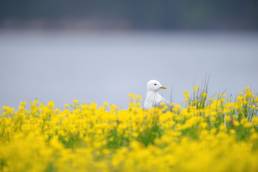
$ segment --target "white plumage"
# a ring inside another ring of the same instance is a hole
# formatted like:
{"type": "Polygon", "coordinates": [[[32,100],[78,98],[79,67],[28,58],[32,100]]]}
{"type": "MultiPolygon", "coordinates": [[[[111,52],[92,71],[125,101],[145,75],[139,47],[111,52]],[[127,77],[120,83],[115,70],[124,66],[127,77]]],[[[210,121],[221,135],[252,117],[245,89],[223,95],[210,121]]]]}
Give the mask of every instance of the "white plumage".
{"type": "Polygon", "coordinates": [[[161,89],[166,89],[159,81],[155,80],[149,80],[147,84],[147,92],[146,97],[144,103],[144,109],[149,109],[153,107],[159,106],[163,103],[169,105],[169,104],[170,103],[157,92],[161,89]]]}

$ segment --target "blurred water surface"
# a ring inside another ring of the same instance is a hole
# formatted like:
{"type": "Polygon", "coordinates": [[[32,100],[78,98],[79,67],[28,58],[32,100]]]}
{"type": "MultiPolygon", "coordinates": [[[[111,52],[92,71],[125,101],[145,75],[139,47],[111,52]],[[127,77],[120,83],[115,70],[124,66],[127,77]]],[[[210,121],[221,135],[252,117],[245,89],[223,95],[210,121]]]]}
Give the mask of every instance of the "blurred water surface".
{"type": "MultiPolygon", "coordinates": [[[[0,105],[16,105],[21,101],[30,101],[36,98],[43,101],[54,100],[59,107],[66,103],[71,103],[74,98],[84,102],[95,102],[100,103],[107,101],[126,107],[128,100],[127,94],[131,92],[144,95],[146,82],[151,79],[156,79],[171,88],[173,101],[182,102],[182,91],[191,89],[194,85],[202,83],[205,79],[210,78],[209,89],[212,95],[221,91],[226,91],[231,94],[235,94],[246,86],[258,90],[258,33],[224,33],[202,32],[113,32],[96,32],[92,33],[78,32],[60,32],[18,31],[14,32],[2,31],[0,35],[0,105]]],[[[168,90],[161,93],[169,99],[170,95],[168,90]]]]}

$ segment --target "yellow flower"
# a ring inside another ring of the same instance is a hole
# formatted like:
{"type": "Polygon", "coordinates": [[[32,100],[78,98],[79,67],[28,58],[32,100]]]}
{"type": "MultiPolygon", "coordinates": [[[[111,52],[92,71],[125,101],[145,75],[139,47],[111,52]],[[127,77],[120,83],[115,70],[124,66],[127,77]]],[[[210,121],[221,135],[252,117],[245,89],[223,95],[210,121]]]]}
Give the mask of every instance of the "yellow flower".
{"type": "Polygon", "coordinates": [[[230,122],[231,118],[229,115],[226,115],[224,119],[225,119],[226,122],[230,122]]]}
{"type": "Polygon", "coordinates": [[[199,90],[199,87],[200,86],[196,85],[193,87],[193,90],[196,94],[199,90]]]}
{"type": "Polygon", "coordinates": [[[190,93],[188,91],[184,91],[184,101],[187,102],[190,100],[190,93]]]}
{"type": "MultiPolygon", "coordinates": [[[[128,109],[121,109],[116,105],[106,103],[100,106],[96,103],[80,104],[78,100],[74,100],[72,104],[62,108],[55,107],[54,101],[50,101],[46,104],[37,101],[30,102],[30,108],[26,109],[26,102],[22,102],[17,109],[7,106],[3,106],[0,116],[0,171],[6,172],[17,171],[101,171],[144,171],[148,172],[189,171],[212,171],[216,172],[229,170],[241,172],[248,171],[258,171],[258,153],[257,149],[258,133],[257,128],[258,122],[257,111],[258,98],[249,88],[238,95],[236,100],[231,100],[225,97],[209,98],[207,104],[201,108],[188,104],[190,97],[189,91],[185,93],[186,104],[182,106],[173,102],[171,111],[164,108],[154,108],[150,110],[141,109],[141,95],[130,94],[130,103],[128,109]]],[[[193,91],[199,91],[198,86],[193,91]]],[[[206,97],[204,92],[201,96],[206,97]]],[[[193,103],[199,104],[198,100],[193,103]]]]}

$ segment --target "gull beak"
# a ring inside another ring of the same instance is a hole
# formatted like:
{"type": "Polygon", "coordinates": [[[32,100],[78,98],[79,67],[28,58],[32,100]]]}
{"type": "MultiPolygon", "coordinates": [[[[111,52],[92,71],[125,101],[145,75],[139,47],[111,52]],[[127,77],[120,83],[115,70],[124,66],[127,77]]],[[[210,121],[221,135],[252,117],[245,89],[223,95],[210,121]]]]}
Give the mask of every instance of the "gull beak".
{"type": "Polygon", "coordinates": [[[168,89],[164,86],[161,86],[160,89],[168,89]]]}

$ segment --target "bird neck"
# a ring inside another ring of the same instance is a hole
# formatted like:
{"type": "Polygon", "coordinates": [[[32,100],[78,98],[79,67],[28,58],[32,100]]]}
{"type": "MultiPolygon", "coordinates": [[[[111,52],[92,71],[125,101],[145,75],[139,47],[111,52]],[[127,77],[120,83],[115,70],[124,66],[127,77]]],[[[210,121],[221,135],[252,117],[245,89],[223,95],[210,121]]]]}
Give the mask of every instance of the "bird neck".
{"type": "Polygon", "coordinates": [[[148,91],[147,93],[147,97],[159,95],[160,94],[156,91],[148,91]]]}

